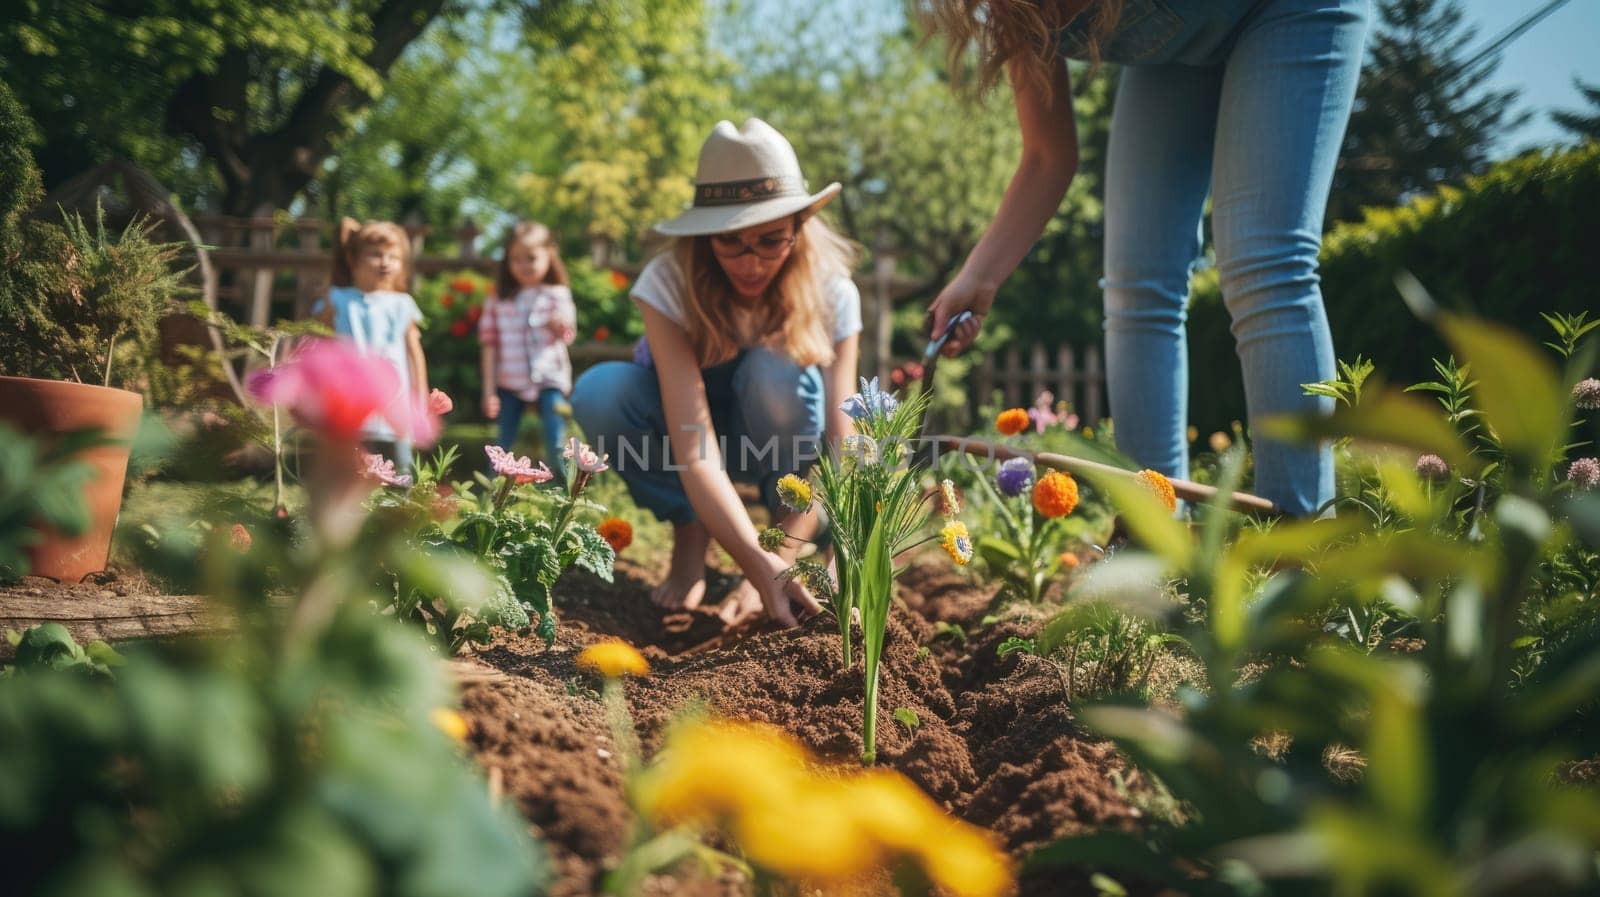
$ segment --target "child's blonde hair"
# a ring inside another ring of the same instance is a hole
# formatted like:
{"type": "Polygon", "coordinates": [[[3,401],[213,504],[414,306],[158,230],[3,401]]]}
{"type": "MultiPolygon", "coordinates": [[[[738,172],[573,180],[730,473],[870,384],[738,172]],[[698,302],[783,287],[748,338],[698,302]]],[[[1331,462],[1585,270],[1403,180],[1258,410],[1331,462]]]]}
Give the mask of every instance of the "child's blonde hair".
{"type": "Polygon", "coordinates": [[[401,256],[401,269],[397,275],[398,283],[388,285],[403,291],[410,282],[411,265],[409,236],[400,225],[385,221],[369,221],[364,224],[346,216],[339,223],[331,279],[332,286],[354,286],[353,268],[356,258],[362,250],[370,246],[397,246],[401,256]]]}
{"type": "Polygon", "coordinates": [[[568,285],[569,278],[552,231],[544,224],[534,221],[518,221],[507,232],[496,277],[496,290],[499,298],[509,300],[516,296],[522,287],[511,272],[510,263],[511,250],[516,245],[525,243],[546,248],[550,251],[550,259],[543,283],[554,285],[568,285]]]}
{"type": "MultiPolygon", "coordinates": [[[[754,308],[752,335],[759,341],[776,335],[775,345],[799,365],[825,364],[833,362],[833,306],[827,293],[837,279],[851,276],[858,254],[855,245],[832,229],[817,215],[798,225],[794,247],[764,297],[754,308]]],[[[675,238],[663,251],[673,253],[690,287],[684,326],[702,368],[730,360],[737,354],[739,329],[734,310],[739,297],[716,258],[707,236],[675,238]]]]}

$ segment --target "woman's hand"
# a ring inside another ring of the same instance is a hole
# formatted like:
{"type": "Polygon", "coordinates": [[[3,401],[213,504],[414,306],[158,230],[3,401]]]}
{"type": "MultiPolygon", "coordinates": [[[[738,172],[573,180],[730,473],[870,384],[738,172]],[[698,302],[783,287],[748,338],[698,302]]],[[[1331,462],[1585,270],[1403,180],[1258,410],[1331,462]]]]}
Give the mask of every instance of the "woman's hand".
{"type": "Polygon", "coordinates": [[[486,392],[482,397],[482,406],[484,414],[490,419],[497,419],[500,412],[500,400],[497,394],[486,392]]]}
{"type": "Polygon", "coordinates": [[[777,555],[769,552],[762,552],[751,564],[744,567],[745,581],[730,594],[718,613],[728,625],[735,625],[753,616],[763,608],[771,618],[786,628],[797,626],[796,607],[800,610],[799,618],[804,619],[822,611],[821,605],[797,579],[785,581],[780,576],[790,565],[777,555]],[[760,598],[758,603],[752,598],[760,598]]]}
{"type": "Polygon", "coordinates": [[[992,287],[980,285],[964,270],[942,290],[928,309],[929,332],[927,336],[931,339],[942,333],[950,319],[964,311],[971,311],[973,316],[956,327],[942,349],[945,356],[954,357],[971,345],[980,331],[982,322],[992,306],[996,290],[992,287]]]}

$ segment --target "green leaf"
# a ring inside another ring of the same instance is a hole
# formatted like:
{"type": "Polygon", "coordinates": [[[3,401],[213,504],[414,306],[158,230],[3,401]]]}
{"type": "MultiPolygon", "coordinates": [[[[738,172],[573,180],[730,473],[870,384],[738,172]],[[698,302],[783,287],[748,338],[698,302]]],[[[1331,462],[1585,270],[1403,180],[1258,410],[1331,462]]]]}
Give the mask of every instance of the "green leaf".
{"type": "Polygon", "coordinates": [[[1470,456],[1452,428],[1441,416],[1437,408],[1423,400],[1394,389],[1371,387],[1358,407],[1339,406],[1330,416],[1278,416],[1264,419],[1258,427],[1263,434],[1286,441],[1308,442],[1324,439],[1349,437],[1357,441],[1396,446],[1439,455],[1453,467],[1460,468],[1467,464],[1470,456]]]}
{"type": "Polygon", "coordinates": [[[913,735],[920,724],[920,718],[916,711],[908,707],[897,707],[893,713],[894,719],[903,725],[913,735]]]}
{"type": "Polygon", "coordinates": [[[574,524],[569,531],[569,538],[573,539],[577,546],[575,564],[608,582],[612,582],[615,552],[595,528],[586,524],[574,524]]]}
{"type": "Polygon", "coordinates": [[[1508,453],[1518,455],[1529,466],[1541,467],[1550,461],[1566,429],[1566,398],[1555,367],[1536,346],[1507,326],[1448,313],[1439,314],[1439,327],[1459,356],[1472,367],[1477,383],[1472,395],[1508,453]]]}

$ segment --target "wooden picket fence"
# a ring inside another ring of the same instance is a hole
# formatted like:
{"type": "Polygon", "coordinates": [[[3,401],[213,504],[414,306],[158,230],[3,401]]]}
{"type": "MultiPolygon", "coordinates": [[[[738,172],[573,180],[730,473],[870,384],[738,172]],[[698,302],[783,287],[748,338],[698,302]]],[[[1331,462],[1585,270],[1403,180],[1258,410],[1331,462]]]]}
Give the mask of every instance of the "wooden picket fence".
{"type": "MultiPolygon", "coordinates": [[[[197,216],[194,221],[210,251],[218,307],[238,320],[263,327],[278,319],[307,317],[311,306],[328,289],[333,257],[332,240],[333,223],[316,218],[297,218],[286,221],[270,216],[243,218],[223,216],[197,216]]],[[[432,229],[414,217],[402,223],[411,241],[412,277],[466,269],[492,277],[496,261],[477,255],[475,241],[481,231],[469,217],[452,232],[457,247],[454,255],[424,255],[423,242],[432,229]]]]}
{"type": "MultiPolygon", "coordinates": [[[[313,303],[327,291],[331,271],[333,223],[319,218],[260,215],[255,217],[198,216],[193,220],[209,250],[211,263],[204,274],[220,309],[235,319],[263,327],[282,318],[305,319],[313,303]]],[[[979,359],[966,383],[970,410],[989,403],[998,388],[1007,407],[1031,406],[1041,391],[1049,390],[1057,400],[1067,401],[1086,423],[1100,420],[1104,407],[1104,375],[1099,347],[1091,344],[1080,353],[1074,347],[1033,344],[1026,356],[1015,346],[979,359]]],[[[896,361],[888,353],[891,312],[896,302],[928,286],[896,275],[892,259],[884,257],[871,270],[856,277],[863,299],[862,372],[887,378],[896,361]]],[[[496,260],[479,255],[474,244],[482,231],[469,217],[450,231],[455,243],[454,254],[424,254],[424,241],[433,228],[414,217],[401,222],[411,239],[412,278],[448,271],[469,270],[493,277],[496,260]]],[[[581,368],[598,361],[630,357],[631,347],[605,343],[578,343],[571,348],[575,366],[581,368]]],[[[631,276],[637,273],[638,264],[612,260],[611,266],[631,276]]]]}

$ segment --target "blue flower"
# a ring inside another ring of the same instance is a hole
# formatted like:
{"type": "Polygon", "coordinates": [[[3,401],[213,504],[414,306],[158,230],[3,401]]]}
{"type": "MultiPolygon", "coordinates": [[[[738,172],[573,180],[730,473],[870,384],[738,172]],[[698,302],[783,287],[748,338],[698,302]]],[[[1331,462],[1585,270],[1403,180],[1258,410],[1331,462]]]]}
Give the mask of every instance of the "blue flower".
{"type": "Polygon", "coordinates": [[[998,488],[1002,495],[1009,497],[1015,497],[1026,491],[1034,482],[1034,467],[1031,459],[1019,457],[1003,462],[996,478],[998,488]]]}
{"type": "Polygon", "coordinates": [[[896,412],[899,402],[891,394],[880,389],[878,376],[869,380],[860,377],[861,391],[840,403],[840,410],[853,419],[859,421],[878,416],[886,417],[896,412]]]}

